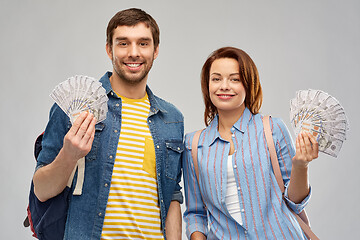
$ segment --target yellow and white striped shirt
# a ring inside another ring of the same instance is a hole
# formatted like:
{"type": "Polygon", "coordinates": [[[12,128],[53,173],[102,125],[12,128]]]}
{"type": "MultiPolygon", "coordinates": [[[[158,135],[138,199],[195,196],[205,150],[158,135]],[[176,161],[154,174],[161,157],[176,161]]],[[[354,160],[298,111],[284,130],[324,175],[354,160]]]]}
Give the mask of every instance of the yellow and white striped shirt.
{"type": "Polygon", "coordinates": [[[160,216],[160,209],[158,201],[156,172],[155,167],[155,153],[153,140],[147,122],[147,118],[149,114],[150,105],[147,94],[143,99],[129,99],[122,96],[122,122],[120,135],[113,172],[110,190],[103,227],[101,239],[163,239],[160,216]]]}

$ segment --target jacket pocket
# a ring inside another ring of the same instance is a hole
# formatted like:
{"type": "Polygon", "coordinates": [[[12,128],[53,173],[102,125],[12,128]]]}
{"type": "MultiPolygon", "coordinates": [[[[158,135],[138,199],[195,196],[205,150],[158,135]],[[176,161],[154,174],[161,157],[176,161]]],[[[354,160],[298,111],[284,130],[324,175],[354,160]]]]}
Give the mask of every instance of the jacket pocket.
{"type": "Polygon", "coordinates": [[[171,140],[169,141],[165,141],[166,147],[165,171],[166,176],[171,179],[176,180],[179,173],[180,173],[181,163],[181,153],[183,152],[184,148],[183,142],[179,140],[171,140]]]}
{"type": "Polygon", "coordinates": [[[85,157],[86,161],[92,161],[96,159],[97,153],[99,147],[101,134],[105,126],[106,125],[102,122],[101,122],[95,125],[95,134],[91,150],[90,151],[85,157]]]}

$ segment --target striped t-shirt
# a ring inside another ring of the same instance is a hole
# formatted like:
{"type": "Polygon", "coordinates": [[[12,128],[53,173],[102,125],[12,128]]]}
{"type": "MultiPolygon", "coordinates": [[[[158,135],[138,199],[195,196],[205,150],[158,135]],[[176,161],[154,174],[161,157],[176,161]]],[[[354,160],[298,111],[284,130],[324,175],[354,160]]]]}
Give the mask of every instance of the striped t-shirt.
{"type": "Polygon", "coordinates": [[[103,227],[101,239],[163,239],[160,216],[160,208],[158,202],[156,173],[155,166],[155,153],[153,141],[147,122],[147,118],[149,114],[150,105],[147,94],[143,99],[129,99],[122,96],[122,124],[112,178],[110,190],[103,227]]]}

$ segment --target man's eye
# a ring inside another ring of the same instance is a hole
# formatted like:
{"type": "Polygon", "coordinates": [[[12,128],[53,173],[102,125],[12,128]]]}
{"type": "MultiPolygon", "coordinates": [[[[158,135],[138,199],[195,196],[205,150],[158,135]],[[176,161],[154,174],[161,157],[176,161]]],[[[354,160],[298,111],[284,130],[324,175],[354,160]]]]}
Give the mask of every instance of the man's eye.
{"type": "Polygon", "coordinates": [[[119,42],[118,45],[121,46],[127,46],[127,43],[125,42],[119,42]]]}
{"type": "Polygon", "coordinates": [[[140,43],[140,46],[147,46],[149,44],[147,42],[144,42],[140,43]]]}

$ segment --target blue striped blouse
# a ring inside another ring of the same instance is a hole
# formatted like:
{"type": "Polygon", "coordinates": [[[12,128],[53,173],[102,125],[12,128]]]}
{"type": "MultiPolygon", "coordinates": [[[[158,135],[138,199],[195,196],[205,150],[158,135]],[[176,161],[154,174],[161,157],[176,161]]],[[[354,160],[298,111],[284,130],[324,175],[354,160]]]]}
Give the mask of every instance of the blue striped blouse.
{"type": "Polygon", "coordinates": [[[231,143],[221,138],[218,129],[218,120],[216,116],[200,136],[198,147],[199,183],[197,182],[191,152],[191,145],[194,133],[187,134],[185,140],[186,150],[183,156],[184,185],[186,201],[186,210],[183,215],[186,223],[186,233],[189,239],[193,232],[199,231],[207,235],[207,239],[306,239],[296,219],[286,206],[287,203],[296,214],[303,210],[309,200],[311,193],[299,204],[292,203],[287,197],[287,190],[291,173],[292,158],[295,152],[291,138],[285,125],[281,119],[273,118],[270,123],[286,191],[283,198],[271,167],[270,156],[263,131],[262,116],[258,114],[254,115],[246,108],[243,114],[231,130],[235,150],[232,164],[236,181],[243,225],[238,224],[231,216],[227,210],[225,202],[227,178],[227,161],[231,143]],[[205,204],[204,206],[201,194],[203,194],[205,204]]]}

